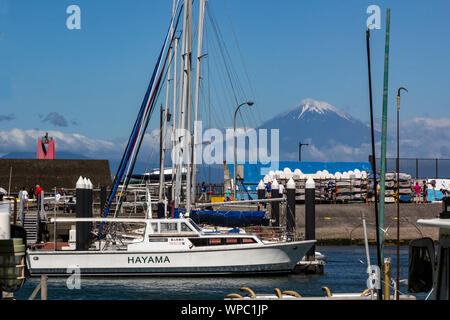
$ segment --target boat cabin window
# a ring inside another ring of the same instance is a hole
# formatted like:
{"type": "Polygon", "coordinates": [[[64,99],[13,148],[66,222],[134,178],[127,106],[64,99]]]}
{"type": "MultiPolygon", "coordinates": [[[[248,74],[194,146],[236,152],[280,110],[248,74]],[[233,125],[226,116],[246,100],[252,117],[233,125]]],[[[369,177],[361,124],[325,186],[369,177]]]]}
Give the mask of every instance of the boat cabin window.
{"type": "Polygon", "coordinates": [[[176,222],[161,222],[160,225],[160,229],[161,233],[174,233],[178,232],[178,223],[176,222]]]}
{"type": "Polygon", "coordinates": [[[181,222],[181,232],[193,232],[193,231],[190,226],[185,223],[186,222],[181,222]]]}
{"type": "Polygon", "coordinates": [[[206,238],[189,238],[193,245],[199,247],[206,246],[225,245],[246,244],[256,243],[255,239],[253,238],[235,237],[237,238],[231,237],[214,237],[208,238],[210,237],[206,238]]]}
{"type": "Polygon", "coordinates": [[[158,233],[158,223],[156,222],[152,222],[151,225],[152,230],[154,233],[158,233]]]}

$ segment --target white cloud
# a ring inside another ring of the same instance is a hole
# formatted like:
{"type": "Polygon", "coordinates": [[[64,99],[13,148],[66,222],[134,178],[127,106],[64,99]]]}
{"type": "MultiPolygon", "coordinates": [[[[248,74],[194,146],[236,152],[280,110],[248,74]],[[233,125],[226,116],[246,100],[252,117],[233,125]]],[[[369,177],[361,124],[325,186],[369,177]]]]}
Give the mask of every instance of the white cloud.
{"type": "MultiPolygon", "coordinates": [[[[122,144],[99,139],[92,139],[77,133],[66,133],[59,131],[48,131],[49,136],[54,138],[56,151],[82,154],[91,157],[103,157],[111,155],[119,154],[123,148],[122,144]]],[[[35,152],[37,149],[37,138],[45,135],[44,131],[34,129],[26,130],[14,128],[15,129],[0,131],[0,153],[21,152],[35,152]]]]}
{"type": "MultiPolygon", "coordinates": [[[[400,158],[450,158],[450,118],[418,118],[400,121],[400,158]]],[[[337,142],[336,145],[321,148],[311,144],[306,148],[302,149],[302,157],[304,161],[368,161],[368,155],[372,154],[371,143],[369,141],[357,147],[353,147],[337,142]]],[[[397,154],[396,122],[390,122],[388,125],[387,149],[386,154],[388,158],[395,158],[397,154]]],[[[380,157],[381,147],[381,142],[378,140],[375,147],[377,157],[380,157]]],[[[298,156],[294,152],[282,156],[293,160],[297,160],[298,156]]]]}
{"type": "MultiPolygon", "coordinates": [[[[400,125],[400,158],[450,158],[450,118],[415,118],[402,121],[400,125]]],[[[128,138],[119,139],[114,141],[90,138],[78,133],[67,133],[55,130],[56,131],[48,131],[49,135],[55,139],[56,145],[56,152],[67,152],[81,154],[91,158],[121,159],[128,138]]],[[[318,147],[310,142],[309,146],[302,149],[302,161],[368,161],[368,155],[372,153],[370,140],[357,147],[352,147],[339,142],[334,145],[323,147],[318,147]]],[[[26,130],[14,128],[16,129],[0,130],[0,156],[12,152],[35,152],[37,148],[37,138],[45,135],[45,131],[33,129],[26,130]]],[[[157,157],[159,153],[159,130],[155,129],[145,134],[140,151],[140,160],[146,160],[150,157],[157,157]]],[[[388,126],[387,157],[396,158],[396,122],[391,122],[388,126]]],[[[279,160],[298,161],[298,149],[281,155],[279,160]]],[[[167,134],[166,148],[171,149],[170,133],[167,134]]],[[[381,143],[377,140],[376,147],[377,158],[380,154],[381,143]]],[[[226,148],[232,148],[232,142],[227,140],[226,148]]],[[[227,149],[223,149],[224,155],[227,149]]]]}

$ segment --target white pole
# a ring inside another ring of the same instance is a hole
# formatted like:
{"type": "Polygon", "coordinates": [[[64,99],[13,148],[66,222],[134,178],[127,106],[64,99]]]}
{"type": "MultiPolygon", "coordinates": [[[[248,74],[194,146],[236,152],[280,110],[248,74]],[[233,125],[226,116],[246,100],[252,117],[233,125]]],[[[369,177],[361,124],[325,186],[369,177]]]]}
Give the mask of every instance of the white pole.
{"type": "Polygon", "coordinates": [[[192,142],[191,125],[191,65],[192,43],[192,0],[188,0],[188,23],[187,46],[187,52],[188,56],[186,60],[186,75],[187,79],[186,92],[187,123],[186,127],[187,141],[186,147],[187,161],[186,188],[186,210],[189,215],[191,207],[191,183],[192,165],[191,161],[192,159],[190,150],[192,142]]]}
{"type": "Polygon", "coordinates": [[[175,148],[176,138],[177,119],[176,114],[177,110],[176,105],[177,99],[176,101],[177,96],[176,92],[177,78],[177,62],[178,56],[177,58],[178,48],[178,38],[175,38],[174,49],[174,59],[173,57],[174,65],[174,71],[173,75],[174,79],[173,84],[173,110],[172,114],[173,118],[172,125],[172,177],[171,181],[172,185],[172,199],[176,198],[175,197],[175,187],[174,183],[175,171],[175,166],[176,152],[175,148]]]}
{"type": "Polygon", "coordinates": [[[176,132],[175,136],[177,141],[176,152],[177,170],[176,175],[176,185],[175,206],[178,207],[180,202],[182,183],[182,172],[183,156],[182,143],[184,140],[182,135],[182,131],[185,127],[185,120],[184,116],[185,100],[186,65],[188,57],[186,51],[186,39],[187,11],[188,13],[187,6],[188,0],[184,0],[183,17],[182,43],[181,50],[181,57],[183,64],[182,68],[180,65],[180,76],[179,99],[179,111],[178,124],[177,128],[180,132],[176,132]]]}
{"type": "Polygon", "coordinates": [[[367,265],[369,269],[371,265],[370,258],[368,242],[368,237],[366,227],[366,222],[364,212],[362,212],[362,218],[363,228],[365,243],[365,247],[366,253],[367,265]]]}
{"type": "MultiPolygon", "coordinates": [[[[168,56],[169,64],[167,73],[166,90],[165,107],[162,126],[161,131],[161,141],[162,147],[161,145],[160,169],[159,192],[158,198],[159,202],[163,202],[164,184],[164,168],[165,152],[166,128],[167,118],[169,107],[169,103],[170,83],[171,79],[170,78],[172,63],[172,42],[174,30],[173,29],[173,25],[171,25],[169,35],[170,43],[168,56]]],[[[173,4],[172,15],[173,17],[175,14],[175,0],[173,0],[173,4]]]]}
{"type": "Polygon", "coordinates": [[[192,151],[193,156],[192,171],[192,203],[195,203],[196,177],[197,149],[196,138],[198,133],[196,129],[198,129],[196,125],[198,118],[199,95],[200,75],[200,70],[202,54],[203,40],[204,18],[205,0],[200,0],[199,5],[198,31],[197,53],[196,70],[195,98],[194,109],[194,141],[192,151]]]}
{"type": "Polygon", "coordinates": [[[8,196],[10,196],[11,179],[12,177],[12,167],[10,167],[9,183],[8,190],[8,196]]]}

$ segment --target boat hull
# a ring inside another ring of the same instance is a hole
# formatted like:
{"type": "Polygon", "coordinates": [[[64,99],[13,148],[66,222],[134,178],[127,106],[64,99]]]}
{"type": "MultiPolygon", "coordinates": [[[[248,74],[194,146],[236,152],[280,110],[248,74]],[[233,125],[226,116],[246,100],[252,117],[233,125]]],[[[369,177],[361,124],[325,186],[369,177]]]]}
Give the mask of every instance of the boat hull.
{"type": "Polygon", "coordinates": [[[27,251],[27,258],[28,265],[31,276],[45,275],[54,276],[70,275],[75,272],[88,276],[120,276],[167,275],[236,274],[281,273],[291,273],[295,266],[312,246],[316,241],[299,241],[286,243],[249,245],[244,248],[217,247],[213,248],[194,248],[188,251],[154,251],[150,252],[112,251],[27,251]]]}

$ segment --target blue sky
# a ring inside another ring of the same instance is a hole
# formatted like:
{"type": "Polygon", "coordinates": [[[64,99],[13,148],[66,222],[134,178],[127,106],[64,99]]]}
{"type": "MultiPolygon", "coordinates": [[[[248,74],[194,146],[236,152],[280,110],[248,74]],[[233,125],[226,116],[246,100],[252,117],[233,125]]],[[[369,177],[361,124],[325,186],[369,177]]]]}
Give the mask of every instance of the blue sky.
{"type": "MultiPolygon", "coordinates": [[[[251,124],[256,125],[297,104],[307,97],[327,102],[364,121],[369,121],[365,35],[368,5],[380,5],[382,30],[373,30],[371,42],[375,117],[381,118],[386,8],[391,8],[391,30],[389,84],[389,120],[394,120],[397,88],[404,85],[410,91],[402,96],[402,119],[449,117],[450,85],[450,41],[450,2],[446,0],[422,1],[370,1],[358,0],[338,1],[326,0],[310,1],[288,0],[280,1],[258,0],[208,0],[226,41],[233,44],[237,37],[239,48],[231,53],[239,61],[242,55],[252,90],[247,88],[241,98],[256,100],[256,112],[251,124]]],[[[79,133],[91,139],[121,141],[128,137],[147,86],[170,19],[172,0],[151,0],[108,1],[104,0],[45,0],[40,1],[0,0],[0,129],[6,131],[14,129],[56,130],[67,133],[79,133]],[[66,25],[66,7],[76,3],[81,9],[81,30],[67,30],[66,25]]],[[[231,104],[219,123],[232,126],[231,113],[235,106],[231,104]]],[[[149,129],[156,129],[160,115],[156,113],[149,129]]],[[[244,69],[240,69],[243,83],[247,83],[244,69]]]]}

